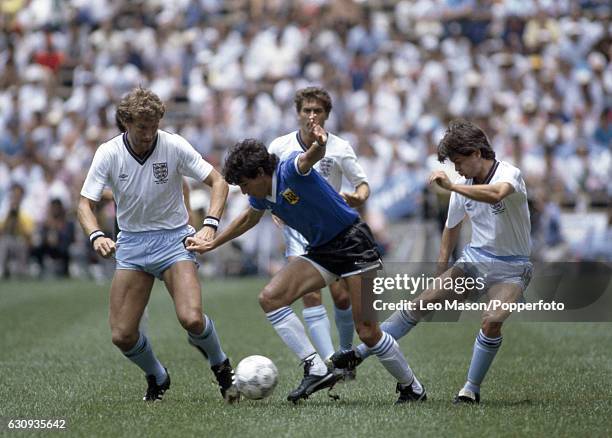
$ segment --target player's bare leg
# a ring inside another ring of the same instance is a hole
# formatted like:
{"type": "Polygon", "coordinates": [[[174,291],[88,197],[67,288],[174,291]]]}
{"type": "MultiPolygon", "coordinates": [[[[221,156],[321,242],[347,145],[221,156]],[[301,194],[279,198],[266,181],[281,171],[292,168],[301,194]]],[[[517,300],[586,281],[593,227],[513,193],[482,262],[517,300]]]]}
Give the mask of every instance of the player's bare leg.
{"type": "Polygon", "coordinates": [[[126,270],[116,270],[111,286],[110,297],[110,314],[109,319],[112,336],[112,341],[122,352],[127,358],[141,368],[145,373],[147,379],[148,387],[144,400],[149,401],[161,400],[165,392],[170,387],[170,379],[168,373],[157,359],[146,336],[138,331],[139,323],[149,298],[154,279],[151,275],[140,271],[126,270]]]}
{"type": "Polygon", "coordinates": [[[272,278],[259,295],[259,302],[268,319],[278,334],[285,343],[297,356],[304,365],[304,377],[299,386],[289,394],[288,399],[294,403],[303,398],[307,398],[313,393],[324,388],[333,386],[335,382],[335,376],[329,371],[307,336],[302,323],[289,306],[306,293],[320,289],[325,286],[325,281],[317,269],[309,262],[302,258],[294,258],[285,267],[272,278]]]}
{"type": "Polygon", "coordinates": [[[239,395],[233,383],[233,370],[229,360],[222,348],[212,319],[202,313],[202,305],[200,284],[195,263],[185,260],[174,264],[163,273],[163,278],[169,292],[173,299],[177,316],[179,321],[188,334],[189,343],[198,349],[208,360],[218,382],[223,398],[230,403],[239,400],[239,395]]]}

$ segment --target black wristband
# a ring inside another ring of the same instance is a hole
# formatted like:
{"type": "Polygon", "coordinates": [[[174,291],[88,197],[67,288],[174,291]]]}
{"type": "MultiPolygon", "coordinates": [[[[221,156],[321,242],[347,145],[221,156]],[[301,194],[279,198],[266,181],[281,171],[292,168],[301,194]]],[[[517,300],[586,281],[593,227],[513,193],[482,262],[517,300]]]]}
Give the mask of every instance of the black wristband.
{"type": "Polygon", "coordinates": [[[204,219],[203,223],[203,227],[210,227],[214,229],[215,230],[217,230],[219,225],[219,219],[213,216],[208,216],[204,219]]]}
{"type": "Polygon", "coordinates": [[[101,230],[94,230],[89,236],[90,243],[92,246],[93,248],[93,244],[95,240],[101,237],[107,237],[105,233],[101,230]]]}

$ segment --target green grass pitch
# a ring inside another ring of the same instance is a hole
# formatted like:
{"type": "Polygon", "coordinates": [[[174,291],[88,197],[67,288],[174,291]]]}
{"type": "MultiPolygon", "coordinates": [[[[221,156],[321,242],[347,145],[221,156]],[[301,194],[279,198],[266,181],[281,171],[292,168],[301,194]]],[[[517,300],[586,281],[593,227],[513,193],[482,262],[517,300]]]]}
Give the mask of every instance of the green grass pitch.
{"type": "Polygon", "coordinates": [[[483,403],[477,407],[452,406],[451,399],[464,382],[478,323],[424,323],[400,342],[409,362],[428,390],[429,400],[423,404],[395,407],[394,381],[374,358],[359,367],[357,381],[343,385],[334,390],[342,399],[334,401],[322,392],[295,406],[285,401],[286,394],[300,381],[302,372],[295,357],[280,341],[257,304],[257,293],[264,283],[262,279],[208,281],[203,284],[204,309],[213,317],[224,347],[234,364],[247,355],[260,354],[270,357],[279,368],[280,382],[274,394],[264,401],[244,401],[236,406],[224,406],[213,381],[213,376],[199,353],[187,345],[185,334],[176,319],[170,298],[161,284],[157,282],[150,301],[149,336],[157,356],[172,374],[172,386],[161,403],[150,405],[140,401],[146,386],[142,373],[111,345],[108,323],[108,286],[79,281],[18,282],[2,281],[0,289],[0,435],[13,436],[17,433],[7,428],[9,419],[66,419],[69,436],[154,436],[249,437],[460,436],[612,436],[612,324],[509,323],[504,329],[504,343],[483,386],[483,403]]]}

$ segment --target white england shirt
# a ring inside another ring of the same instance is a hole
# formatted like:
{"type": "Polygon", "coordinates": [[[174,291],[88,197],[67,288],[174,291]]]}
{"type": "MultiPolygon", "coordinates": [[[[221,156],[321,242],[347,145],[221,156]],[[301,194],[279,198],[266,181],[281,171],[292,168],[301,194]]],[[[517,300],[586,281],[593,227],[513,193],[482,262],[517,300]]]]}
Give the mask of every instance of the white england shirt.
{"type": "MultiPolygon", "coordinates": [[[[455,192],[451,194],[446,227],[453,228],[463,220],[466,214],[470,218],[472,225],[472,234],[470,246],[482,249],[498,256],[529,256],[531,244],[530,235],[530,217],[527,202],[527,194],[525,184],[519,169],[503,161],[496,161],[493,166],[484,184],[491,184],[506,182],[512,185],[514,192],[507,196],[503,200],[496,204],[475,201],[455,192]]],[[[458,184],[473,185],[473,180],[460,177],[454,182],[458,184]]]]}
{"type": "MultiPolygon", "coordinates": [[[[326,152],[324,157],[314,165],[314,169],[329,182],[334,189],[339,192],[342,185],[343,174],[354,188],[367,180],[366,174],[361,166],[358,162],[354,150],[348,142],[333,134],[328,133],[328,140],[326,146],[326,152]]],[[[282,162],[289,154],[295,151],[304,151],[308,149],[299,135],[299,131],[295,131],[286,135],[279,137],[272,141],[269,146],[268,151],[278,156],[282,162]]]]}
{"type": "Polygon", "coordinates": [[[117,221],[120,230],[132,232],[173,229],[183,226],[188,222],[188,215],[184,201],[182,187],[182,177],[187,176],[203,182],[214,168],[180,135],[158,130],[154,148],[144,157],[137,156],[132,150],[126,133],[120,135],[101,145],[97,150],[80,194],[94,201],[100,201],[105,186],[110,186],[117,206],[117,221]]]}

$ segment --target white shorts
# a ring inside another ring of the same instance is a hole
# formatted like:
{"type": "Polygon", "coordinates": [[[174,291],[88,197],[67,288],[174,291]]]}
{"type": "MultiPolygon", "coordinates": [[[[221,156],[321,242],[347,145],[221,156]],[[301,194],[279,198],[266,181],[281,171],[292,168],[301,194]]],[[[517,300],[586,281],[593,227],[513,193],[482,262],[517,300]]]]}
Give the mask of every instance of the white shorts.
{"type": "Polygon", "coordinates": [[[195,234],[195,229],[189,225],[172,230],[160,230],[140,232],[120,232],[117,237],[116,262],[116,270],[130,270],[143,271],[161,279],[164,271],[177,262],[185,260],[197,263],[194,253],[187,251],[184,245],[184,239],[195,234]]]}
{"type": "Polygon", "coordinates": [[[306,240],[301,234],[292,228],[284,224],[283,229],[283,234],[286,248],[285,251],[285,257],[294,257],[304,255],[307,251],[308,242],[306,240]]]}
{"type": "Polygon", "coordinates": [[[497,283],[513,283],[521,286],[522,291],[525,291],[531,279],[533,266],[528,257],[520,256],[497,256],[479,248],[474,248],[468,245],[463,251],[461,256],[457,261],[454,266],[462,270],[467,276],[474,277],[479,277],[483,279],[486,286],[485,290],[497,283]]]}

